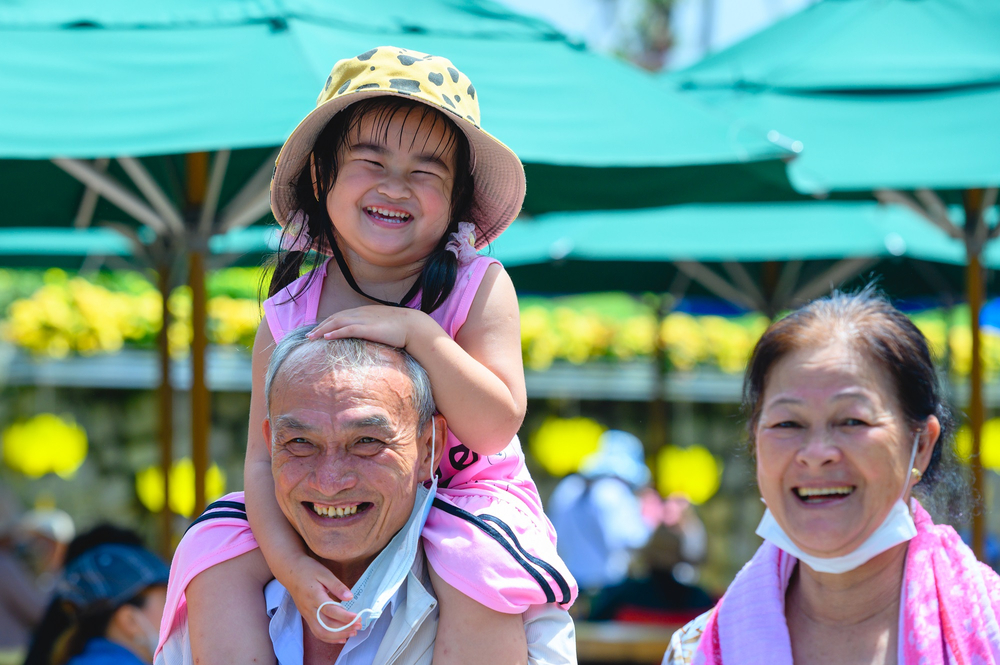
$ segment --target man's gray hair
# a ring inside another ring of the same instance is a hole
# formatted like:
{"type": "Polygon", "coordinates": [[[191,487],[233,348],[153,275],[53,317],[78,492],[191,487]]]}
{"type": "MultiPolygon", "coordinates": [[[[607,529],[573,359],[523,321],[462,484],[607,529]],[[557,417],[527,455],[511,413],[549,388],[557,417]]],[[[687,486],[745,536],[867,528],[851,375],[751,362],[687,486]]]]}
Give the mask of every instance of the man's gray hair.
{"type": "MultiPolygon", "coordinates": [[[[353,338],[327,340],[323,338],[312,339],[306,336],[316,326],[307,324],[290,332],[274,347],[265,378],[265,404],[269,418],[271,396],[275,381],[288,359],[305,346],[314,345],[322,354],[310,355],[308,359],[311,364],[318,356],[322,366],[309,365],[311,370],[332,371],[336,369],[361,370],[376,367],[400,368],[412,384],[411,403],[418,417],[418,433],[422,434],[435,413],[435,409],[429,377],[423,367],[405,350],[366,340],[353,338]]],[[[294,367],[288,367],[285,371],[294,371],[305,368],[306,363],[304,358],[302,363],[293,361],[294,367]]]]}

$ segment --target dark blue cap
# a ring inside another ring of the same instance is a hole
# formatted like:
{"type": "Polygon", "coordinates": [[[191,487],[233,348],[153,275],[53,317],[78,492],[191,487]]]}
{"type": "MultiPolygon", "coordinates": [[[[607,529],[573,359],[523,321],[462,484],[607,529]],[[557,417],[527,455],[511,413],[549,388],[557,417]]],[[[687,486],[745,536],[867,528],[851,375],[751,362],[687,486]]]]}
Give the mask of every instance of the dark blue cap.
{"type": "Polygon", "coordinates": [[[56,593],[58,597],[75,605],[81,612],[113,610],[142,593],[150,586],[167,584],[170,570],[159,557],[143,547],[121,544],[105,544],[93,548],[83,553],[68,564],[57,586],[56,593]]]}

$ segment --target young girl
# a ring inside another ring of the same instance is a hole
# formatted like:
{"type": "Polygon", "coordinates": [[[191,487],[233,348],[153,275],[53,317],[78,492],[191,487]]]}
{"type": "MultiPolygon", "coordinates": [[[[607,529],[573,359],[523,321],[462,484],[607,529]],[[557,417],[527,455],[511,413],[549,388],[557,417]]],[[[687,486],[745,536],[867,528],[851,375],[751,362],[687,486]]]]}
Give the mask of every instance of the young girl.
{"type": "MultiPolygon", "coordinates": [[[[310,556],[275,501],[268,446],[262,435],[264,373],[275,341],[302,324],[318,323],[312,336],[363,338],[406,349],[428,371],[438,409],[449,425],[435,503],[422,534],[440,614],[434,661],[438,665],[475,662],[508,665],[528,660],[522,614],[532,605],[573,603],[577,586],[556,553],[554,531],[545,516],[516,435],[526,408],[517,302],[512,283],[497,261],[476,254],[507,227],[521,208],[525,186],[523,168],[514,153],[479,127],[478,102],[473,84],[446,59],[391,47],[381,47],[336,64],[314,110],[294,131],[281,150],[272,181],[271,206],[283,228],[284,253],[274,273],[254,349],[251,412],[245,474],[246,512],[259,548],[208,568],[190,582],[188,608],[192,647],[198,663],[271,662],[262,588],[272,573],[288,591],[313,634],[323,642],[346,642],[358,627],[332,634],[317,624],[316,609],[326,601],[350,599],[350,590],[310,556]],[[309,250],[331,256],[300,277],[309,250]]],[[[350,624],[355,615],[329,604],[321,610],[328,625],[350,624]]]]}

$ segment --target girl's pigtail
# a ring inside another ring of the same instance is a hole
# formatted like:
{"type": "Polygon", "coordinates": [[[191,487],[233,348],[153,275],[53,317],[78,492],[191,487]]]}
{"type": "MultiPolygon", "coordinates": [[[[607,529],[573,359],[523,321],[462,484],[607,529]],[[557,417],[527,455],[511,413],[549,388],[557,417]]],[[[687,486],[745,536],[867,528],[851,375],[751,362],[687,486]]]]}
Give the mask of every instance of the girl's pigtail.
{"type": "Polygon", "coordinates": [[[274,263],[274,268],[267,291],[268,297],[272,297],[300,277],[302,268],[307,256],[307,252],[299,251],[286,251],[278,254],[274,263]]]}
{"type": "Polygon", "coordinates": [[[457,275],[458,259],[454,253],[446,249],[440,247],[426,259],[420,276],[422,293],[420,307],[422,311],[429,314],[442,304],[450,294],[454,287],[457,275]]]}

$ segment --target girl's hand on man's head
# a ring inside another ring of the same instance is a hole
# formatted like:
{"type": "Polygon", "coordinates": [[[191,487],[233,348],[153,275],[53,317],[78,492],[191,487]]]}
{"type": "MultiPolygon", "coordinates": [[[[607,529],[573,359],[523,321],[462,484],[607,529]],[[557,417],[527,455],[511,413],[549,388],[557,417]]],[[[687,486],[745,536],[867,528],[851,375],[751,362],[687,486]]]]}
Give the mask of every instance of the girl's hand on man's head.
{"type": "Polygon", "coordinates": [[[329,317],[317,325],[308,335],[312,338],[340,339],[349,338],[358,338],[380,343],[397,348],[407,348],[427,333],[443,332],[434,320],[421,311],[407,308],[378,305],[369,305],[342,311],[329,317]]]}

